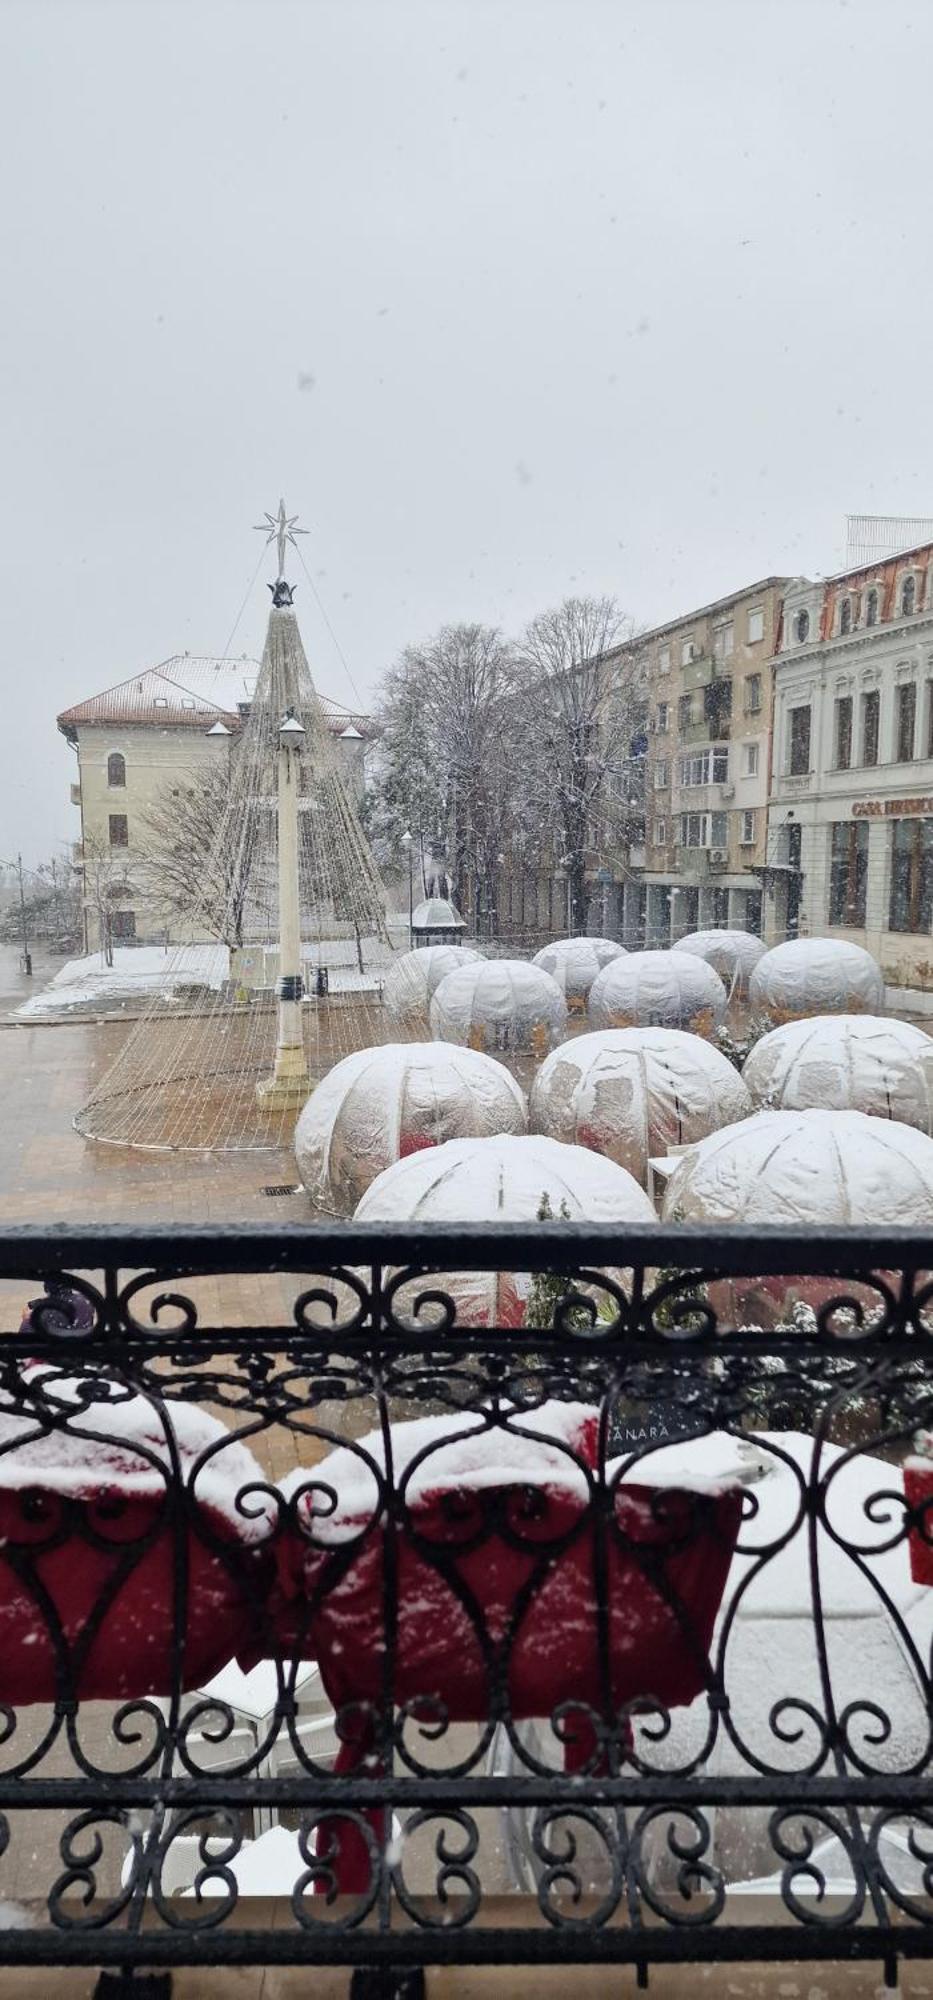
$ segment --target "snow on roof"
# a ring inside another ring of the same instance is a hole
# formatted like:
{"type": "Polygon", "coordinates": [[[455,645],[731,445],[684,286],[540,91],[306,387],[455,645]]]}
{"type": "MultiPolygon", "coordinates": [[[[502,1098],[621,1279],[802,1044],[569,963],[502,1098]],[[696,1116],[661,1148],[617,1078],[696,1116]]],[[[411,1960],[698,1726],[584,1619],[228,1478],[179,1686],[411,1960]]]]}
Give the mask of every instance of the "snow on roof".
{"type": "MultiPolygon", "coordinates": [[[[260,666],[254,659],[183,655],[174,656],[66,709],[58,716],[58,726],[67,736],[88,725],[125,724],[201,728],[220,715],[239,727],[241,706],[252,701],[260,666]]],[[[328,726],[337,735],[368,733],[369,719],[362,714],[355,714],[328,698],[319,696],[328,726]]]]}

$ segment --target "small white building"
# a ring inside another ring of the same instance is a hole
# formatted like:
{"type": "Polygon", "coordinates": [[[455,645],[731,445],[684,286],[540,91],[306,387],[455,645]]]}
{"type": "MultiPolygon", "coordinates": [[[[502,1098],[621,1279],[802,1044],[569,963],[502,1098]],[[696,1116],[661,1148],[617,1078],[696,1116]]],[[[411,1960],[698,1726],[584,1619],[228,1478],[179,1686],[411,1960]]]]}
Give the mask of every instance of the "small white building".
{"type": "Polygon", "coordinates": [[[842,936],[867,948],[881,964],[889,999],[909,1012],[933,1011],[933,543],[820,582],[798,579],[786,588],[775,659],[774,718],[767,854],[764,867],[764,934],[769,943],[800,934],[842,936]]]}

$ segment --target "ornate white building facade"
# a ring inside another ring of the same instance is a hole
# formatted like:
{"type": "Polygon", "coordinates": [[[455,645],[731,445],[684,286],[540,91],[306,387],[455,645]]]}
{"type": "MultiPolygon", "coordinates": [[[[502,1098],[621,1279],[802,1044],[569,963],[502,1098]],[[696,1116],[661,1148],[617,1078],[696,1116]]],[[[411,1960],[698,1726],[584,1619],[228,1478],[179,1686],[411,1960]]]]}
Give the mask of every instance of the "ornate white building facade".
{"type": "Polygon", "coordinates": [[[786,587],[775,659],[774,713],[764,907],[764,934],[772,942],[796,933],[846,937],[870,949],[882,967],[891,1001],[907,1011],[933,1012],[933,543],[817,583],[800,578],[786,587]]]}

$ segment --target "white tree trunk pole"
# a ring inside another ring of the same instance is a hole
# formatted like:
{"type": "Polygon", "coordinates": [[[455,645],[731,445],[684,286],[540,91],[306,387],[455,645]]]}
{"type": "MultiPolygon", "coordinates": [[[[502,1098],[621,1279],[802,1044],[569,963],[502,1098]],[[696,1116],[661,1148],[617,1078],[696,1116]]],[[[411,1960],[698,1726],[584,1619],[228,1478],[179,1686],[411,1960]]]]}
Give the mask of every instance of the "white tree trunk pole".
{"type": "Polygon", "coordinates": [[[286,996],[302,978],[298,879],[298,793],[300,766],[299,746],[282,742],[278,754],[279,925],[280,929],[279,956],[280,992],[277,1047],[281,1050],[303,1046],[300,999],[286,996]]]}

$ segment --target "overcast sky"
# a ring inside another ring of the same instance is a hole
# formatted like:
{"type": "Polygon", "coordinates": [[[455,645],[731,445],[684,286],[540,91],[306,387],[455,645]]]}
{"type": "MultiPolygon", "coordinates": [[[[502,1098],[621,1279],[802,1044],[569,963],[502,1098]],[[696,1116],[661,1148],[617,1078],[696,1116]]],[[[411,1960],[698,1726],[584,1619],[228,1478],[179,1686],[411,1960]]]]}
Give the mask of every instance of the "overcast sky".
{"type": "MultiPolygon", "coordinates": [[[[932,0],[410,0],[0,0],[0,330],[3,725],[0,735],[0,860],[20,846],[32,862],[78,830],[56,711],[177,651],[223,650],[261,550],[251,525],[283,495],[313,532],[302,546],[363,698],[401,647],[449,619],[480,618],[511,628],[571,591],[613,592],[639,622],[658,622],[769,572],[820,572],[842,564],[845,512],[933,513],[933,398],[930,393],[932,0]]],[[[357,701],[299,568],[297,606],[319,686],[352,704],[357,701]]],[[[260,651],[268,596],[256,583],[232,650],[260,651]]]]}

